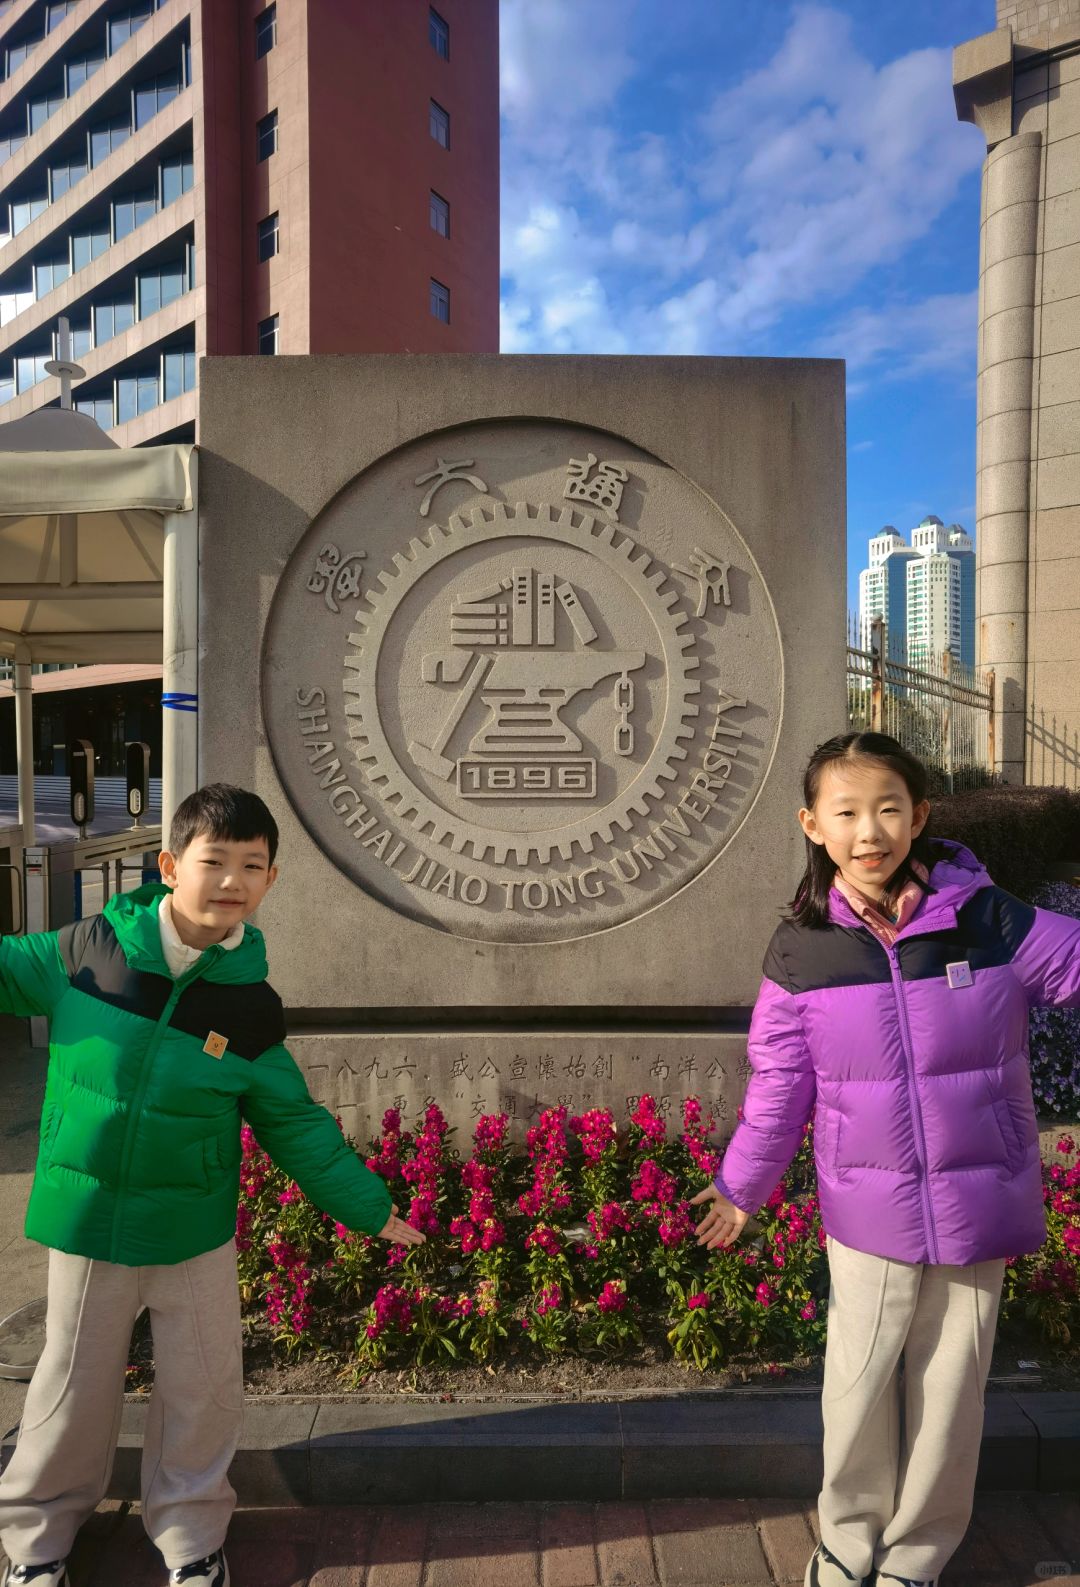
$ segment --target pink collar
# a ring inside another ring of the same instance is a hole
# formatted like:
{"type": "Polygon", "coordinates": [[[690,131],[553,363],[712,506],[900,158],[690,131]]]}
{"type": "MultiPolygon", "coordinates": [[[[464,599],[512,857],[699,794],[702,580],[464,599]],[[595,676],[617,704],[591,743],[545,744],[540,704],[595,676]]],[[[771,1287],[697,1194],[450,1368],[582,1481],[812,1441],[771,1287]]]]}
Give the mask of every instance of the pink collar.
{"type": "MultiPolygon", "coordinates": [[[[892,920],[862,892],[850,884],[837,872],[832,885],[866,926],[887,946],[892,946],[899,934],[909,922],[926,895],[923,889],[914,878],[908,880],[897,899],[897,917],[892,920]]],[[[921,863],[913,860],[910,868],[923,882],[928,881],[929,873],[921,863]]]]}

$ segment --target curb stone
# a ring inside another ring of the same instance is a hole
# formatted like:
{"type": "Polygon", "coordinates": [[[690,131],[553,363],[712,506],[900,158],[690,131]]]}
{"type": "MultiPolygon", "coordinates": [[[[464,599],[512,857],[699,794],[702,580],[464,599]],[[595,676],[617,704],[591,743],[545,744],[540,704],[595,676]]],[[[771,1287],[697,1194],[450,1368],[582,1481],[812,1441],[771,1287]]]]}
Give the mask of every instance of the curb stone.
{"type": "MultiPolygon", "coordinates": [[[[523,1405],[491,1402],[357,1403],[312,1399],[283,1401],[253,1396],[246,1399],[244,1433],[229,1475],[242,1507],[379,1504],[484,1501],[642,1501],[664,1499],[816,1499],[822,1479],[822,1418],[817,1400],[570,1402],[523,1405]]],[[[976,1489],[983,1492],[1075,1493],[1080,1487],[1080,1391],[988,1395],[976,1489]]],[[[109,1499],[137,1500],[146,1398],[127,1397],[109,1499]]],[[[9,1456],[15,1437],[3,1440],[3,1454],[9,1456]]]]}

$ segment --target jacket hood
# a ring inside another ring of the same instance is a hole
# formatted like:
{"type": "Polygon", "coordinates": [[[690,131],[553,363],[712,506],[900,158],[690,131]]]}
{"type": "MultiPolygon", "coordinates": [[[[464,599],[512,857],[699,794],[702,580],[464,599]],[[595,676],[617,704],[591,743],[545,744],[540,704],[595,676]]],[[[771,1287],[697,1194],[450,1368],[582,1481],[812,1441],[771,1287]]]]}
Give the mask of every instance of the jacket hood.
{"type": "MultiPolygon", "coordinates": [[[[172,890],[161,884],[149,884],[127,893],[113,895],[105,905],[104,914],[122,947],[127,962],[134,968],[172,978],[162,948],[157,909],[159,900],[172,890]]],[[[214,944],[203,956],[201,974],[206,980],[227,984],[258,983],[266,979],[268,969],[263,935],[257,928],[245,921],[243,941],[234,949],[227,951],[214,944]]]]}
{"type": "MultiPolygon", "coordinates": [[[[930,873],[930,884],[933,890],[920,905],[906,930],[921,929],[942,917],[952,917],[978,890],[992,885],[992,879],[980,860],[965,846],[951,840],[933,839],[932,844],[937,856],[930,873]]],[[[835,924],[850,925],[858,919],[840,892],[834,888],[830,892],[830,918],[835,924]]]]}

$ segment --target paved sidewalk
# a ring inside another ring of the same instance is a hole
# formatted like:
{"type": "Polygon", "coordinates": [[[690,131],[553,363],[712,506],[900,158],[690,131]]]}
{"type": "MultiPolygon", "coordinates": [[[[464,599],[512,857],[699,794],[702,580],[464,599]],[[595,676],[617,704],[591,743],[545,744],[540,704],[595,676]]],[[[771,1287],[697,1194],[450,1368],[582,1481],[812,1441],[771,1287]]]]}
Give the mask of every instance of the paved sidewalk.
{"type": "MultiPolygon", "coordinates": [[[[775,1587],[800,1585],[817,1536],[815,1507],[782,1500],[664,1500],[645,1503],[436,1505],[239,1510],[230,1533],[229,1556],[233,1587],[775,1587]]],[[[1069,1587],[1080,1587],[1080,1499],[1052,1494],[980,1495],[967,1538],[942,1579],[943,1587],[1037,1587],[1048,1578],[1069,1587]],[[1050,1575],[1045,1566],[1071,1562],[1068,1575],[1050,1575]]],[[[103,1505],[82,1531],[71,1561],[72,1587],[163,1587],[166,1572],[143,1532],[136,1505],[103,1505]]]]}

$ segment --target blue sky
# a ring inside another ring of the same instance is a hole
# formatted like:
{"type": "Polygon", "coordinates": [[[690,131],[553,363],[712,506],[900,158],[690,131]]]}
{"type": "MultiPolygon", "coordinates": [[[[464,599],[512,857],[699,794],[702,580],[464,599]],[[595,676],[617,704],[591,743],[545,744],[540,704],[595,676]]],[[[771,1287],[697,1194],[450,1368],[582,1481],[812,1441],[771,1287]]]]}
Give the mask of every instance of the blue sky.
{"type": "Polygon", "coordinates": [[[976,127],[955,121],[951,85],[951,46],[995,27],[993,0],[739,0],[501,0],[502,194],[502,351],[840,356],[847,359],[849,604],[854,606],[868,537],[889,521],[906,533],[929,511],[974,530],[975,365],[980,167],[986,145],[976,127]]]}

